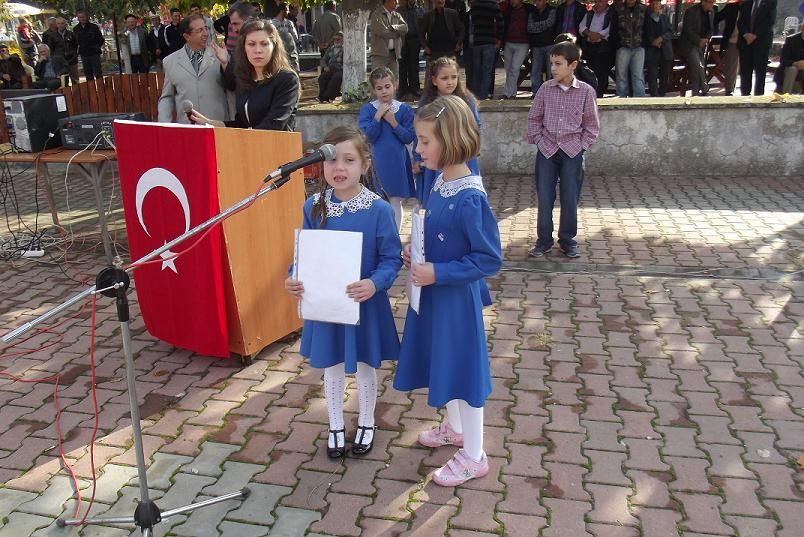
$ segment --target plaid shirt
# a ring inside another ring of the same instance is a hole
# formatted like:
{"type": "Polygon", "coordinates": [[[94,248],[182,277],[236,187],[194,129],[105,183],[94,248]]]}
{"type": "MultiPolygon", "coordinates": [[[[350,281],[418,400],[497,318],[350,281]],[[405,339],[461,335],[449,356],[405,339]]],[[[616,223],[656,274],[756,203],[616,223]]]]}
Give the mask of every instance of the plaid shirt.
{"type": "Polygon", "coordinates": [[[543,84],[538,90],[527,119],[527,141],[531,144],[536,144],[543,155],[550,158],[561,149],[568,157],[575,157],[582,151],[587,150],[599,135],[599,122],[595,90],[587,84],[579,81],[576,76],[567,92],[561,88],[556,80],[552,79],[543,84]]]}

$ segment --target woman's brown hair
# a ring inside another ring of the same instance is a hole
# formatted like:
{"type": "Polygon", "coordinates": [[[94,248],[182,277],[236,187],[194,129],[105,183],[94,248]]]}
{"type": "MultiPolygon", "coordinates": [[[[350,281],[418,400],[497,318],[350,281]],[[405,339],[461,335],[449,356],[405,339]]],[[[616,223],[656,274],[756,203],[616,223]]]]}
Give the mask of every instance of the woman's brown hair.
{"type": "Polygon", "coordinates": [[[273,52],[268,64],[264,67],[263,72],[266,80],[270,80],[278,73],[283,70],[296,74],[290,65],[284,45],[278,31],[270,21],[259,19],[248,20],[241,28],[238,41],[234,53],[235,73],[239,86],[245,89],[254,87],[260,82],[256,82],[257,74],[255,69],[248,60],[245,49],[245,43],[249,34],[261,31],[265,32],[273,46],[273,52]]]}

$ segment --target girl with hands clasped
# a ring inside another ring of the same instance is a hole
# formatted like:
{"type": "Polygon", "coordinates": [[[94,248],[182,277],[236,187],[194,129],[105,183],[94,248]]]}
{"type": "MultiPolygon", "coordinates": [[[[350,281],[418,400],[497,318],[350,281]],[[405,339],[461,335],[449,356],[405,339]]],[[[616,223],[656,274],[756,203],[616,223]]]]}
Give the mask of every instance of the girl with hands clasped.
{"type": "Polygon", "coordinates": [[[386,194],[394,212],[397,229],[401,226],[403,211],[402,204],[405,198],[415,197],[415,191],[410,156],[407,146],[414,140],[415,134],[413,127],[414,113],[409,106],[395,99],[397,82],[391,70],[386,67],[380,67],[370,72],[369,79],[375,99],[361,107],[358,120],[359,127],[366,135],[372,146],[373,163],[378,183],[378,191],[386,194]]]}
{"type": "MultiPolygon", "coordinates": [[[[327,453],[330,458],[340,458],[346,454],[343,408],[346,373],[356,374],[359,412],[357,431],[351,447],[352,455],[363,456],[372,449],[375,429],[374,412],[377,395],[376,369],[383,360],[396,359],[399,351],[399,341],[387,293],[401,268],[401,245],[391,206],[366,186],[366,176],[371,162],[369,145],[361,132],[353,127],[338,127],[328,133],[322,142],[336,145],[336,159],[323,163],[324,175],[320,191],[305,201],[303,212],[303,228],[362,232],[361,280],[350,284],[345,291],[349,297],[360,303],[360,323],[355,326],[313,321],[304,321],[300,353],[309,360],[311,366],[324,369],[324,388],[329,420],[327,453]]],[[[302,298],[304,291],[303,282],[289,278],[285,282],[285,288],[293,297],[302,298]]]]}
{"type": "Polygon", "coordinates": [[[411,266],[409,250],[406,246],[404,261],[410,267],[413,284],[421,287],[419,313],[408,310],[394,384],[395,388],[406,391],[429,387],[428,404],[434,407],[446,406],[446,420],[436,428],[419,434],[417,442],[428,447],[451,445],[461,447],[447,464],[433,472],[433,481],[442,486],[454,486],[487,474],[490,469],[483,448],[483,406],[492,388],[482,310],[481,294],[483,278],[497,273],[502,263],[501,243],[496,219],[489,206],[481,178],[471,172],[467,161],[478,154],[480,147],[479,129],[468,104],[457,96],[440,97],[419,109],[415,122],[419,153],[428,169],[443,170],[436,180],[425,208],[424,237],[425,263],[411,266]]]}

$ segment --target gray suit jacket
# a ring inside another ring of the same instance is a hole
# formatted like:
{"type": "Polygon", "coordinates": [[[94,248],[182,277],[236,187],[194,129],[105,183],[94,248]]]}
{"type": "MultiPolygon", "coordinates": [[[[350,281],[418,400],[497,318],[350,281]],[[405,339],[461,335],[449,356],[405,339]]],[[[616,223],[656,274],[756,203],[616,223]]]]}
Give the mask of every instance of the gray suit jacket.
{"type": "Polygon", "coordinates": [[[158,122],[172,122],[174,110],[176,114],[176,123],[190,123],[182,109],[182,101],[187,100],[192,102],[194,108],[208,118],[223,121],[230,119],[220,66],[212,48],[207,46],[197,76],[184,47],[164,58],[163,67],[165,76],[162,94],[158,103],[158,122]]]}
{"type": "Polygon", "coordinates": [[[397,59],[401,58],[402,43],[402,39],[408,30],[407,25],[403,17],[396,10],[389,13],[390,22],[385,16],[385,8],[381,5],[370,14],[369,25],[371,32],[371,56],[386,57],[390,55],[389,40],[393,40],[394,44],[394,52],[397,59]]]}

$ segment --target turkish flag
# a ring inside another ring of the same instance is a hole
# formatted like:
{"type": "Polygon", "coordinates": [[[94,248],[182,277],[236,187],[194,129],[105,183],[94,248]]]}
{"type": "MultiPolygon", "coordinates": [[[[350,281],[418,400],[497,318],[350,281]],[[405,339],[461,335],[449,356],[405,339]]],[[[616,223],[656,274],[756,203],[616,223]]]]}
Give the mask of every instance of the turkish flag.
{"type": "MultiPolygon", "coordinates": [[[[219,212],[214,129],[149,123],[115,122],[114,131],[126,227],[132,262],[169,242],[219,212]]],[[[145,325],[150,334],[163,341],[208,356],[229,357],[224,274],[226,263],[221,227],[217,225],[200,243],[186,253],[181,254],[202,235],[197,234],[170,250],[180,256],[173,260],[167,251],[157,261],[134,269],[134,277],[139,304],[145,325]]]]}

